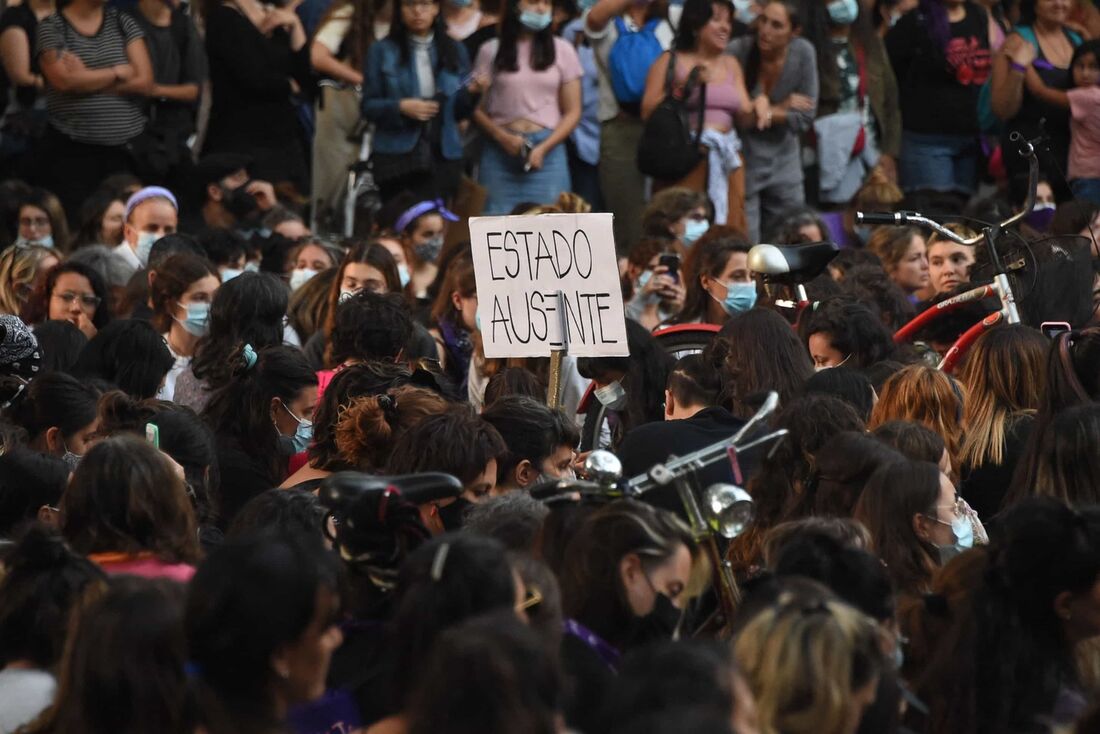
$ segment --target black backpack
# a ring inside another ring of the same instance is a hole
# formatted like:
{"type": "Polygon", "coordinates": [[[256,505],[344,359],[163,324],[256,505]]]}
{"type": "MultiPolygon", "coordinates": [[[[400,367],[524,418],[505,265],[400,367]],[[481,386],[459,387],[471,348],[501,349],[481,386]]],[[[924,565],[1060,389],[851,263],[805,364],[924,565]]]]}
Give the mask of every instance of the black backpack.
{"type": "Polygon", "coordinates": [[[700,147],[700,140],[703,129],[706,103],[706,84],[701,85],[697,127],[693,133],[688,124],[685,108],[687,100],[697,84],[702,69],[699,65],[692,69],[679,96],[673,90],[676,60],[675,53],[670,53],[665,86],[665,97],[647,120],[637,149],[637,165],[641,173],[665,181],[674,181],[682,178],[692,171],[704,157],[705,153],[700,147]]]}

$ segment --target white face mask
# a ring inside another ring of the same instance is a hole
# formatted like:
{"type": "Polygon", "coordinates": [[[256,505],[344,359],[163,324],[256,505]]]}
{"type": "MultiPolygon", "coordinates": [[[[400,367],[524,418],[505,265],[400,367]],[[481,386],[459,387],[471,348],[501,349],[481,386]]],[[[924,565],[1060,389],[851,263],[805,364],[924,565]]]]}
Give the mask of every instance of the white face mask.
{"type": "Polygon", "coordinates": [[[835,365],[826,365],[822,364],[814,365],[814,372],[820,372],[829,369],[842,366],[851,358],[851,354],[850,354],[841,361],[841,362],[835,365]]]}
{"type": "Polygon", "coordinates": [[[607,408],[613,410],[621,410],[627,405],[627,394],[620,381],[616,380],[604,386],[596,388],[594,392],[597,399],[603,405],[607,408]]]}
{"type": "Polygon", "coordinates": [[[147,267],[150,254],[153,246],[160,237],[157,233],[143,232],[139,234],[135,249],[135,254],[142,267],[147,267]]]}
{"type": "Polygon", "coordinates": [[[293,270],[289,280],[289,285],[292,292],[296,291],[316,275],[318,271],[307,268],[293,270]]]}

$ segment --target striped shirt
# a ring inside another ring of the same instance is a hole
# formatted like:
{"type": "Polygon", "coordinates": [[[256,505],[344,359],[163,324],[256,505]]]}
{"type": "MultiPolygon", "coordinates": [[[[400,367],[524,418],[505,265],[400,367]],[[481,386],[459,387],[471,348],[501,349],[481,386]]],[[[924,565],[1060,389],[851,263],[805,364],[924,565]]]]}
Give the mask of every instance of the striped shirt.
{"type": "MultiPolygon", "coordinates": [[[[138,99],[101,92],[87,93],[64,93],[48,86],[46,96],[49,123],[64,134],[80,142],[116,146],[124,144],[141,133],[146,122],[138,99]]],[[[139,25],[130,17],[106,6],[103,22],[95,36],[83,36],[58,11],[39,22],[37,33],[37,50],[39,55],[49,52],[60,51],[77,55],[88,69],[100,69],[129,63],[126,49],[129,44],[143,38],[144,34],[139,25]]]]}

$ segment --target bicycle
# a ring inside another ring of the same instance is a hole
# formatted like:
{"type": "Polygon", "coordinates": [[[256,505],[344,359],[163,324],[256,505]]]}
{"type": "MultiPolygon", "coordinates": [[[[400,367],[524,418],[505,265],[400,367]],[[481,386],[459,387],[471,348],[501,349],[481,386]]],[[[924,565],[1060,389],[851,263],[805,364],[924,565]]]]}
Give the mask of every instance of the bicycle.
{"type": "Polygon", "coordinates": [[[919,314],[894,334],[895,343],[905,343],[935,320],[970,303],[989,297],[997,297],[1000,309],[983,318],[958,337],[939,363],[938,369],[950,373],[960,358],[981,334],[1003,322],[1010,324],[1021,324],[1016,294],[1009,278],[1010,273],[1024,270],[1027,264],[1017,259],[1006,265],[999,246],[1003,239],[1020,236],[1007,230],[1023,219],[1034,206],[1039,173],[1036,149],[1040,139],[1029,141],[1015,131],[1010,137],[1011,141],[1020,143],[1021,153],[1027,156],[1029,165],[1028,189],[1024,207],[1001,223],[984,226],[980,234],[969,238],[961,236],[936,221],[916,212],[904,211],[893,213],[856,213],[856,223],[897,226],[914,225],[933,230],[942,237],[965,246],[976,246],[984,241],[993,273],[992,282],[972,289],[936,304],[919,314]]]}

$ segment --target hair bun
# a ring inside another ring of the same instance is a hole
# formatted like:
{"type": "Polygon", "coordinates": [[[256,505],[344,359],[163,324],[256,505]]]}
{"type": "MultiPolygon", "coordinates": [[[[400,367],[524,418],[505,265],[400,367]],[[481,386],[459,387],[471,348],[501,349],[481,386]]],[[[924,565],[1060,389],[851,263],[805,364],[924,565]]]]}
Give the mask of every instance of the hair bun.
{"type": "Polygon", "coordinates": [[[64,540],[59,534],[40,525],[30,527],[23,537],[10,552],[6,560],[11,573],[21,572],[40,573],[50,570],[62,565],[74,556],[65,544],[64,540]]]}

